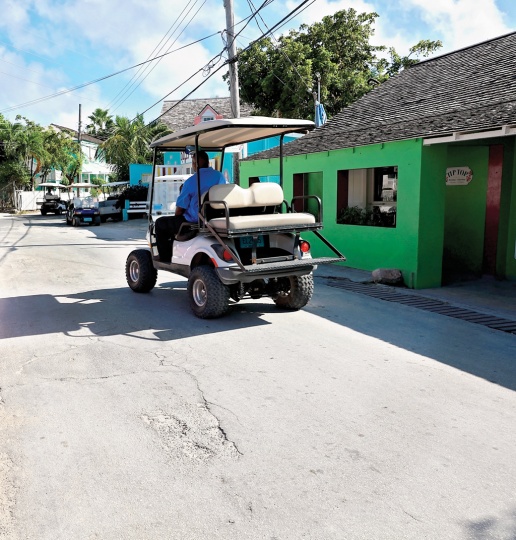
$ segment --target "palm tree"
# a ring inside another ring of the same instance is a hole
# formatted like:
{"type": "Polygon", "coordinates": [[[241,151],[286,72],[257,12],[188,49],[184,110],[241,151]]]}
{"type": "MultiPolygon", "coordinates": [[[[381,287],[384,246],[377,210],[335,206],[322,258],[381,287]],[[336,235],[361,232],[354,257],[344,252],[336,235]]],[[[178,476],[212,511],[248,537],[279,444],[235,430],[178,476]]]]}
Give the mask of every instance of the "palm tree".
{"type": "Polygon", "coordinates": [[[93,113],[87,118],[92,122],[86,126],[86,132],[89,134],[102,139],[107,138],[114,125],[111,114],[109,116],[109,111],[101,108],[96,108],[93,113]]]}
{"type": "Polygon", "coordinates": [[[129,165],[132,163],[137,164],[152,163],[152,152],[150,148],[150,143],[154,140],[170,132],[166,125],[160,122],[146,125],[142,115],[138,115],[132,122],[126,117],[117,116],[114,123],[114,126],[108,139],[102,144],[101,151],[107,163],[111,163],[119,181],[124,181],[129,180],[129,165]]]}

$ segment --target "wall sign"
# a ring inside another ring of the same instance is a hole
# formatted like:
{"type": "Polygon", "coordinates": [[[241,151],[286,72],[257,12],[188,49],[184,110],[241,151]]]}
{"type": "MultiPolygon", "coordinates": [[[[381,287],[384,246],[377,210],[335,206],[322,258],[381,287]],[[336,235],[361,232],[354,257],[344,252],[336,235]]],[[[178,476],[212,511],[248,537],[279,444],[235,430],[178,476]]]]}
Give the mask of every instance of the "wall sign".
{"type": "Polygon", "coordinates": [[[446,185],[455,186],[463,185],[467,185],[471,182],[472,178],[472,170],[468,167],[452,167],[446,169],[446,185]]]}

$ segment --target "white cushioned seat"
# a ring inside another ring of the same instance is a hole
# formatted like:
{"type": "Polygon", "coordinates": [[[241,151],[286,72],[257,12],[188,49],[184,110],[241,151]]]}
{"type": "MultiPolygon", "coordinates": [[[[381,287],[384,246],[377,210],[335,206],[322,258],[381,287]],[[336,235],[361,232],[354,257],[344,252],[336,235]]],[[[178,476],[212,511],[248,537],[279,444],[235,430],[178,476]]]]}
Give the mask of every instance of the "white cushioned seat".
{"type": "Polygon", "coordinates": [[[257,229],[265,227],[286,227],[294,229],[298,226],[303,227],[315,224],[315,218],[311,213],[258,213],[258,208],[278,206],[283,203],[283,191],[280,185],[275,183],[254,183],[247,189],[234,184],[224,184],[213,186],[209,192],[209,199],[211,207],[215,209],[225,209],[225,205],[213,201],[224,201],[229,209],[257,207],[257,214],[237,216],[219,217],[209,220],[209,224],[219,231],[226,231],[229,223],[229,229],[236,232],[240,230],[251,229],[257,229]]]}

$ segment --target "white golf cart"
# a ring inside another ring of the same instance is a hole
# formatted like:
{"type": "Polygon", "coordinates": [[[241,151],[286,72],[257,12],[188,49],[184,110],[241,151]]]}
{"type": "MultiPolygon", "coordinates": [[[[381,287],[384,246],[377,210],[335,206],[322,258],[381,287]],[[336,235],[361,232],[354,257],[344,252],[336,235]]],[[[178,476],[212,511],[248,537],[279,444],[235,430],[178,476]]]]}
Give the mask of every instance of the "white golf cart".
{"type": "MultiPolygon", "coordinates": [[[[191,308],[196,316],[202,318],[221,317],[229,308],[231,298],[235,303],[246,297],[257,299],[263,296],[271,297],[279,308],[294,310],[302,309],[312,297],[314,287],[312,271],[320,264],[346,261],[345,257],[318,232],[323,228],[321,200],[316,196],[308,196],[302,198],[315,200],[318,208],[317,215],[294,211],[294,199],[289,205],[284,199],[282,187],[283,163],[282,149],[283,135],[290,133],[304,133],[314,127],[313,121],[258,117],[250,117],[230,120],[215,120],[175,132],[153,143],[155,162],[157,151],[183,151],[189,145],[210,152],[221,151],[221,165],[226,148],[248,142],[280,135],[280,184],[272,182],[258,182],[245,189],[235,184],[222,184],[214,186],[205,194],[197,193],[201,204],[197,223],[184,223],[174,241],[172,259],[169,263],[160,261],[156,248],[155,221],[161,217],[157,211],[149,211],[148,248],[131,251],[126,262],[126,277],[129,287],[136,292],[149,292],[156,284],[158,270],[165,270],[188,278],[188,292],[191,308]],[[305,231],[311,231],[327,245],[336,256],[311,258],[309,242],[300,237],[305,231]]],[[[153,195],[157,182],[153,176],[151,183],[150,208],[154,210],[153,195]]],[[[159,204],[168,209],[172,207],[162,199],[159,204]]]]}
{"type": "Polygon", "coordinates": [[[57,215],[60,215],[66,211],[69,201],[70,200],[62,197],[63,193],[68,190],[68,186],[55,182],[41,182],[38,187],[46,191],[45,192],[42,198],[38,198],[36,202],[40,209],[40,213],[44,216],[49,213],[53,213],[57,215]]]}
{"type": "Polygon", "coordinates": [[[76,227],[80,226],[82,224],[92,224],[99,226],[101,222],[98,199],[96,197],[92,197],[89,193],[81,193],[81,190],[89,190],[92,188],[98,188],[95,184],[85,182],[83,183],[74,183],[69,185],[68,187],[72,192],[75,188],[77,192],[68,206],[66,214],[66,224],[76,227]]]}

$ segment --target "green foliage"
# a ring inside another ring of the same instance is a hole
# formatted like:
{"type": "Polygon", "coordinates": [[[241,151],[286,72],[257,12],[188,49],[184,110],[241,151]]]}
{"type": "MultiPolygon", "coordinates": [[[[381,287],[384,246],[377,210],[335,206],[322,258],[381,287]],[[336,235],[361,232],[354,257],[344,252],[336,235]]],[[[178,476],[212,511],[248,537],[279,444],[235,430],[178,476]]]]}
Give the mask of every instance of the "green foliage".
{"type": "Polygon", "coordinates": [[[86,132],[93,136],[104,140],[108,138],[115,124],[114,123],[111,115],[109,115],[109,111],[101,108],[96,108],[88,118],[92,122],[86,126],[86,132]]]}
{"type": "Polygon", "coordinates": [[[104,142],[99,150],[105,158],[106,162],[112,164],[118,181],[129,181],[129,165],[133,163],[139,164],[152,163],[152,152],[149,145],[152,141],[171,132],[164,123],[160,122],[146,125],[142,115],[137,115],[136,119],[132,121],[125,117],[117,116],[115,120],[114,126],[108,139],[104,142]]]}
{"type": "Polygon", "coordinates": [[[357,206],[342,208],[337,215],[337,224],[361,225],[364,226],[389,227],[395,227],[395,212],[383,213],[375,207],[370,210],[361,208],[357,206]]]}
{"type": "Polygon", "coordinates": [[[317,73],[320,73],[320,96],[329,118],[371,90],[370,79],[374,78],[381,82],[394,74],[418,61],[410,55],[428,56],[442,45],[439,41],[422,40],[411,49],[408,57],[400,57],[392,47],[388,49],[391,61],[380,59],[379,55],[387,50],[386,46],[372,46],[370,41],[374,33],[373,26],[378,13],[358,13],[353,8],[336,12],[311,25],[302,25],[298,31],[294,30],[274,41],[270,38],[266,38],[252,45],[250,49],[239,52],[239,75],[241,96],[243,100],[252,105],[258,114],[289,117],[312,118],[314,114],[314,100],[317,89],[317,73]]]}
{"type": "Polygon", "coordinates": [[[340,224],[365,225],[370,225],[372,220],[372,212],[361,208],[357,206],[343,208],[339,211],[337,217],[337,223],[340,224]]]}
{"type": "Polygon", "coordinates": [[[126,200],[137,202],[139,201],[143,201],[147,200],[148,190],[148,186],[138,185],[129,186],[121,193],[120,197],[126,200]]]}

